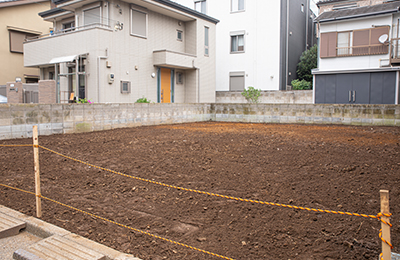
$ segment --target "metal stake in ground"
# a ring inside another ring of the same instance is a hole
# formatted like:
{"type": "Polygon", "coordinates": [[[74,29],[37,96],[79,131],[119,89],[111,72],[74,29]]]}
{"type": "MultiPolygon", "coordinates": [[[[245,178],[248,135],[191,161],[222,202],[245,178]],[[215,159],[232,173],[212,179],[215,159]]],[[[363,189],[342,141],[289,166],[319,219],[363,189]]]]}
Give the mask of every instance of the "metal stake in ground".
{"type": "Polygon", "coordinates": [[[33,139],[34,161],[35,181],[36,204],[36,214],[39,219],[42,215],[41,204],[41,200],[40,195],[41,197],[40,182],[39,159],[39,149],[38,144],[39,146],[38,139],[38,130],[37,126],[33,126],[33,139]]]}
{"type": "MultiPolygon", "coordinates": [[[[384,215],[380,217],[382,221],[381,223],[382,235],[382,258],[385,260],[390,260],[391,258],[391,249],[390,242],[391,244],[390,230],[390,226],[388,225],[383,222],[390,223],[389,218],[389,217],[384,215]]],[[[380,190],[381,208],[381,213],[389,215],[390,214],[389,201],[389,191],[387,190],[380,190]]]]}

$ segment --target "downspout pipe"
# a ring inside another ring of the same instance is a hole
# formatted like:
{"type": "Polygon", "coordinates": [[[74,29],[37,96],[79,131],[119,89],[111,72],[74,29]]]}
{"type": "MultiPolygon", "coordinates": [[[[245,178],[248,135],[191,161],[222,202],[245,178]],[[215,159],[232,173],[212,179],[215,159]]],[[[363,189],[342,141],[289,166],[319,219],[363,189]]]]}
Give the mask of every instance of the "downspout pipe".
{"type": "Polygon", "coordinates": [[[98,56],[97,59],[97,102],[100,103],[100,60],[103,59],[107,59],[108,57],[108,48],[105,49],[106,55],[107,56],[98,56]]]}

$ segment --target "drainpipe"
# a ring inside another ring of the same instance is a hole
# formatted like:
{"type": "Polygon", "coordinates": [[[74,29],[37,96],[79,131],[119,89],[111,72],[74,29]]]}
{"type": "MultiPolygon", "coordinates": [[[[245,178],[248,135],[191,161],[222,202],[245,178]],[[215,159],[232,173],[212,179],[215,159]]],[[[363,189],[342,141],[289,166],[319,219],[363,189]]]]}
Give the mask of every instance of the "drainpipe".
{"type": "Polygon", "coordinates": [[[305,50],[309,49],[308,48],[308,43],[309,27],[309,19],[310,13],[309,9],[310,9],[309,5],[309,1],[307,0],[306,3],[306,11],[305,9],[306,17],[306,35],[305,46],[305,50]]]}
{"type": "Polygon", "coordinates": [[[289,0],[287,0],[287,15],[286,19],[287,24],[286,41],[286,67],[285,84],[285,89],[283,90],[287,90],[289,69],[289,59],[288,55],[289,49],[289,35],[290,37],[289,28],[289,14],[290,16],[289,9],[289,0]]]}
{"type": "Polygon", "coordinates": [[[61,103],[60,98],[61,94],[60,96],[60,88],[59,79],[58,64],[54,64],[55,68],[54,78],[56,82],[56,103],[61,103]]]}
{"type": "Polygon", "coordinates": [[[108,57],[108,48],[105,49],[106,55],[107,56],[98,56],[97,59],[97,100],[99,104],[100,102],[100,60],[103,59],[107,59],[108,57]]]}

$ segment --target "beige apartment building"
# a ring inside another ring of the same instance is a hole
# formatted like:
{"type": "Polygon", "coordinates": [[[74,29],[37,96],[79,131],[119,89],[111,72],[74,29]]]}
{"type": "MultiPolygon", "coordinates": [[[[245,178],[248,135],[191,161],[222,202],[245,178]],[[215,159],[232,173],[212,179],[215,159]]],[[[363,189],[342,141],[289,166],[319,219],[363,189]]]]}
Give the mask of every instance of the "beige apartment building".
{"type": "Polygon", "coordinates": [[[57,102],[62,103],[73,102],[82,98],[86,98],[93,102],[106,103],[133,103],[138,99],[144,97],[156,103],[188,103],[215,102],[216,67],[215,30],[218,20],[168,0],[113,0],[109,1],[75,0],[54,0],[56,7],[39,14],[44,20],[54,22],[54,31],[46,35],[39,36],[24,43],[25,57],[25,67],[40,68],[40,78],[44,80],[54,77],[57,82],[57,102]]]}
{"type": "Polygon", "coordinates": [[[30,37],[48,33],[53,24],[43,20],[37,13],[50,9],[50,1],[46,0],[36,0],[35,2],[27,0],[5,1],[0,1],[0,56],[2,61],[0,64],[0,85],[4,85],[8,82],[13,82],[17,79],[24,83],[28,83],[37,82],[39,78],[39,69],[35,68],[25,68],[23,58],[23,43],[26,37],[30,37]]]}

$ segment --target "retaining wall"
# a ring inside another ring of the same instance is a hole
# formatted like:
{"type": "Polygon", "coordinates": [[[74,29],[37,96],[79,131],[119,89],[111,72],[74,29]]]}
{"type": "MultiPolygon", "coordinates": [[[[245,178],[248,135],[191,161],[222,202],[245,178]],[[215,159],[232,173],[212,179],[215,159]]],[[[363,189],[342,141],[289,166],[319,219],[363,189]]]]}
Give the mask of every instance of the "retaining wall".
{"type": "Polygon", "coordinates": [[[297,123],[330,124],[375,125],[400,126],[400,105],[338,105],[316,104],[305,105],[289,104],[0,104],[0,139],[32,137],[32,125],[38,125],[40,135],[87,132],[145,125],[152,125],[209,121],[268,123],[297,123]]]}
{"type": "Polygon", "coordinates": [[[87,132],[145,125],[153,125],[205,121],[212,119],[213,115],[211,104],[0,104],[0,139],[21,138],[32,137],[32,125],[38,125],[39,135],[48,135],[55,134],[87,132]]]}
{"type": "MultiPolygon", "coordinates": [[[[294,91],[262,91],[259,99],[260,103],[271,104],[313,104],[313,90],[296,90],[294,91]]],[[[241,92],[217,91],[216,94],[216,103],[248,103],[246,99],[241,95],[241,92]]]]}

